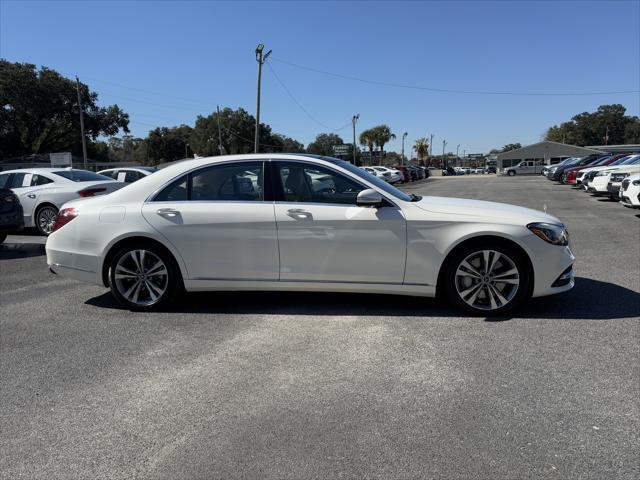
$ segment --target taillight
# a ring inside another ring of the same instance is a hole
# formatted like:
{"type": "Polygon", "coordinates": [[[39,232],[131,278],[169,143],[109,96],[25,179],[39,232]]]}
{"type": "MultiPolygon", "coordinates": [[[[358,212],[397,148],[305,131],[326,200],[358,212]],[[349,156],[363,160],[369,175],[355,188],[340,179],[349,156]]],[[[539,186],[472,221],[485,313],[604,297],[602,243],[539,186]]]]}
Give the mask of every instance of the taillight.
{"type": "Polygon", "coordinates": [[[78,192],[81,197],[91,197],[96,195],[102,192],[104,192],[108,189],[104,188],[89,188],[82,190],[78,192]]]}
{"type": "Polygon", "coordinates": [[[78,209],[74,208],[63,208],[59,212],[53,227],[53,232],[54,232],[61,228],[72,220],[78,216],[78,209]]]}

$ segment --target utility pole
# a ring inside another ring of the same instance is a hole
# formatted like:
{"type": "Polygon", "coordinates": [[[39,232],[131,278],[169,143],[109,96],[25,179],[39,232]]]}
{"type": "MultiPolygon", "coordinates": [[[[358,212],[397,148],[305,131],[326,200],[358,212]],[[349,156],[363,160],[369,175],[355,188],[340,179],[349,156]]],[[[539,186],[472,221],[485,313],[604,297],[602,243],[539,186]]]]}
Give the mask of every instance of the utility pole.
{"type": "Polygon", "coordinates": [[[184,144],[185,142],[185,159],[188,158],[188,149],[189,145],[185,140],[184,144]]]}
{"type": "Polygon", "coordinates": [[[605,136],[605,145],[608,145],[609,133],[609,129],[607,124],[605,136]]]}
{"type": "Polygon", "coordinates": [[[443,140],[443,145],[442,158],[443,164],[445,164],[445,167],[448,167],[448,164],[445,163],[445,151],[445,147],[447,143],[446,140],[443,140]]]}
{"type": "Polygon", "coordinates": [[[352,151],[353,157],[353,164],[355,167],[356,163],[356,135],[355,133],[356,123],[359,118],[359,114],[357,114],[352,117],[353,137],[353,146],[352,144],[353,153],[352,151]]]}
{"type": "Polygon", "coordinates": [[[402,138],[402,147],[401,160],[403,166],[404,164],[404,145],[405,139],[408,134],[408,132],[404,132],[402,138]]]}
{"type": "Polygon", "coordinates": [[[224,149],[222,145],[221,129],[220,118],[220,113],[219,106],[217,106],[217,114],[218,134],[218,146],[219,154],[222,155],[224,154],[224,149]]]}
{"type": "Polygon", "coordinates": [[[456,162],[461,164],[462,166],[461,158],[460,160],[459,154],[459,150],[460,144],[457,145],[456,154],[456,162]]]}
{"type": "Polygon", "coordinates": [[[79,78],[76,76],[77,95],[80,118],[80,123],[81,135],[83,154],[83,166],[85,170],[88,168],[87,162],[87,154],[85,134],[84,129],[83,110],[83,106],[81,98],[80,89],[80,85],[79,78]]]}
{"type": "Polygon", "coordinates": [[[263,57],[264,44],[259,44],[255,50],[256,56],[256,60],[258,64],[257,97],[256,121],[255,130],[254,153],[259,153],[259,144],[260,122],[260,107],[261,85],[261,76],[262,66],[266,61],[268,57],[272,52],[270,49],[263,57]]]}
{"type": "Polygon", "coordinates": [[[429,148],[429,156],[432,156],[432,147],[433,139],[434,135],[432,134],[430,135],[429,148]]]}

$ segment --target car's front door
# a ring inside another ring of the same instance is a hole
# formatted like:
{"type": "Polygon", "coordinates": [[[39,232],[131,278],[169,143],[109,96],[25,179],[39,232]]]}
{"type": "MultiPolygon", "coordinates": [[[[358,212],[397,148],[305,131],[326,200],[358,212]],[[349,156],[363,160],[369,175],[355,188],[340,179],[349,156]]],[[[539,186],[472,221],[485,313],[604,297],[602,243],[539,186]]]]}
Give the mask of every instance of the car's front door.
{"type": "Polygon", "coordinates": [[[279,271],[278,246],[273,203],[265,201],[263,162],[257,161],[242,162],[224,162],[205,167],[179,177],[143,206],[143,214],[147,221],[174,245],[186,264],[189,280],[277,280],[279,271]]]}
{"type": "Polygon", "coordinates": [[[402,283],[404,279],[406,252],[406,222],[401,209],[389,202],[379,208],[356,206],[357,194],[368,187],[351,177],[334,169],[309,162],[277,161],[272,163],[272,176],[276,198],[275,207],[280,256],[280,280],[285,281],[351,282],[362,283],[402,283]]]}
{"type": "Polygon", "coordinates": [[[35,214],[35,209],[39,202],[38,200],[43,191],[49,189],[54,186],[54,181],[44,175],[27,173],[23,178],[21,187],[14,188],[14,192],[18,195],[21,204],[26,218],[31,217],[35,214]]]}

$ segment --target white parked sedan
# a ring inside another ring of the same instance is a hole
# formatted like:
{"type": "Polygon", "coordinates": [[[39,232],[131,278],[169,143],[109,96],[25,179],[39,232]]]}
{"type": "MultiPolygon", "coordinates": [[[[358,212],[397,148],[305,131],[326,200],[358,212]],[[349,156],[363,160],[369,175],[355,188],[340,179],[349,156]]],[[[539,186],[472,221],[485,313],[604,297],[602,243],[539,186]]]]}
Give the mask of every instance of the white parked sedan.
{"type": "Polygon", "coordinates": [[[640,208],[640,174],[636,174],[623,179],[619,194],[620,201],[624,206],[632,208],[640,208]]]}
{"type": "Polygon", "coordinates": [[[385,179],[392,184],[398,183],[404,181],[404,175],[401,171],[394,169],[382,166],[372,166],[373,169],[384,174],[388,173],[389,175],[385,175],[385,179]]]}
{"type": "Polygon", "coordinates": [[[67,201],[81,197],[89,197],[106,194],[125,186],[124,183],[114,181],[113,179],[90,171],[60,168],[36,168],[32,169],[11,170],[0,173],[0,187],[10,188],[17,195],[24,210],[24,227],[36,227],[44,236],[51,233],[59,208],[67,201]]]}
{"type": "Polygon", "coordinates": [[[132,183],[157,171],[158,167],[123,167],[104,170],[98,172],[99,174],[107,176],[121,182],[128,183],[132,183]]]}
{"type": "Polygon", "coordinates": [[[46,243],[47,263],[54,273],[109,287],[117,300],[132,310],[156,309],[170,302],[180,291],[257,290],[367,292],[428,296],[440,293],[458,307],[474,314],[501,314],[523,304],[529,298],[562,292],[573,288],[572,255],[566,229],[558,219],[542,212],[494,202],[408,195],[350,163],[332,158],[302,155],[272,154],[225,156],[188,160],[168,167],[106,197],[71,201],[64,206],[46,243]]]}

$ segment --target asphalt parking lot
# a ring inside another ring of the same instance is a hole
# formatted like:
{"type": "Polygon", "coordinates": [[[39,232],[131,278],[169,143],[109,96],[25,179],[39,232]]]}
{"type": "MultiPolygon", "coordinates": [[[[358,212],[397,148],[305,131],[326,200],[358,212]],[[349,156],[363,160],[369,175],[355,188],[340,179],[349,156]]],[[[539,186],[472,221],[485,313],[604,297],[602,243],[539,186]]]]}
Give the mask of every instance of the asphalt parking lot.
{"type": "Polygon", "coordinates": [[[537,177],[476,176],[431,179],[406,188],[413,193],[494,200],[547,210],[567,223],[576,257],[576,287],[566,294],[534,300],[517,316],[495,320],[461,317],[437,300],[379,295],[275,293],[230,293],[189,295],[170,311],[150,315],[122,311],[105,289],[53,276],[47,271],[43,245],[38,237],[11,237],[0,248],[0,477],[5,478],[354,478],[594,478],[640,478],[640,218],[639,213],[537,177]]]}

